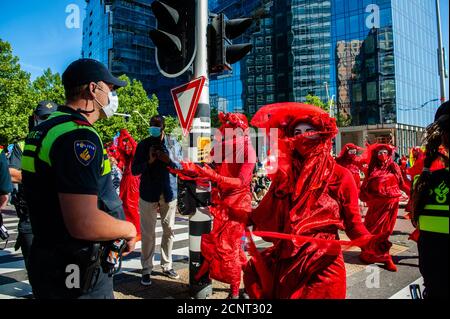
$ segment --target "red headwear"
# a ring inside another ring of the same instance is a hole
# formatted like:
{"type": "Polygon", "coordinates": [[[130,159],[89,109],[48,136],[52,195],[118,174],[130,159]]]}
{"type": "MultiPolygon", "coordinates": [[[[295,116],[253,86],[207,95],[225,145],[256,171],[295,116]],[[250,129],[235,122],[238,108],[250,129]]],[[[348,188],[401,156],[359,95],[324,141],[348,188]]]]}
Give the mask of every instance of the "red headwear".
{"type": "Polygon", "coordinates": [[[369,176],[375,168],[380,166],[386,168],[392,165],[393,161],[392,156],[397,147],[389,144],[375,143],[367,146],[366,150],[362,156],[364,162],[369,164],[368,172],[369,176]],[[383,163],[378,158],[378,152],[383,149],[386,149],[388,152],[387,161],[383,163]]]}
{"type": "Polygon", "coordinates": [[[347,143],[342,149],[339,155],[336,159],[337,161],[342,160],[349,157],[348,151],[353,149],[359,151],[365,150],[363,148],[356,145],[352,143],[347,143]]]}
{"type": "MultiPolygon", "coordinates": [[[[250,123],[254,126],[268,129],[270,128],[279,128],[278,151],[278,170],[274,175],[284,181],[277,193],[294,193],[292,198],[296,203],[297,209],[308,209],[309,205],[321,195],[326,188],[327,183],[332,174],[334,167],[334,161],[331,155],[332,139],[337,133],[336,119],[330,117],[328,113],[318,107],[305,104],[288,102],[274,104],[262,107],[255,115],[250,123]],[[311,124],[317,131],[318,139],[308,139],[305,135],[312,135],[308,133],[293,137],[293,131],[296,125],[301,122],[311,124]],[[295,151],[300,144],[304,145],[308,143],[308,152],[299,157],[295,151]]],[[[291,220],[295,221],[298,216],[291,216],[291,220]]]]}

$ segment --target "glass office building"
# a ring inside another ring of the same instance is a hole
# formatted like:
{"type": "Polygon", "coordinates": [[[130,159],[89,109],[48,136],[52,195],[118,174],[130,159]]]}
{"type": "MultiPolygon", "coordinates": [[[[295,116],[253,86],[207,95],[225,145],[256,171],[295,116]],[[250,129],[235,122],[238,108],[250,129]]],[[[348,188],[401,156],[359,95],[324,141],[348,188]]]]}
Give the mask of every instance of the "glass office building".
{"type": "Polygon", "coordinates": [[[338,144],[342,145],[348,142],[355,142],[363,146],[365,142],[389,142],[397,145],[400,153],[405,154],[408,148],[420,143],[420,137],[424,127],[431,123],[438,104],[439,88],[436,52],[437,45],[436,10],[434,1],[406,0],[334,0],[332,4],[332,66],[330,91],[336,96],[336,104],[341,126],[338,144]]]}
{"type": "MultiPolygon", "coordinates": [[[[242,7],[245,3],[254,5],[253,14],[259,27],[251,36],[254,48],[247,58],[240,63],[240,74],[219,81],[231,87],[243,88],[241,102],[239,98],[240,92],[232,89],[230,96],[234,105],[242,104],[245,111],[253,113],[261,106],[269,103],[288,101],[304,101],[307,94],[318,95],[323,101],[334,100],[333,114],[338,117],[341,133],[337,140],[337,147],[349,141],[363,146],[365,142],[390,142],[396,144],[404,154],[408,147],[418,144],[424,127],[432,121],[434,112],[439,104],[439,82],[436,52],[437,47],[436,10],[434,1],[412,0],[292,0],[256,1],[218,0],[227,10],[230,19],[244,16],[245,11],[229,9],[242,7]],[[254,14],[262,10],[266,12],[261,17],[254,14]]],[[[228,91],[224,85],[222,90],[215,90],[216,98],[228,100],[228,91]]],[[[213,89],[217,82],[213,80],[211,84],[213,89]]]]}
{"type": "Polygon", "coordinates": [[[157,68],[155,60],[155,48],[149,36],[149,29],[156,27],[156,21],[151,11],[150,5],[153,0],[86,0],[86,17],[83,24],[83,34],[82,57],[96,59],[107,65],[114,75],[118,76],[124,74],[133,79],[141,81],[148,95],[156,94],[159,100],[159,112],[164,115],[169,114],[175,115],[175,111],[170,93],[170,89],[187,81],[187,77],[174,79],[164,78],[157,68]]]}
{"type": "Polygon", "coordinates": [[[272,47],[272,20],[268,13],[274,1],[254,0],[245,1],[225,0],[210,1],[209,6],[210,11],[216,13],[223,13],[230,19],[242,17],[251,17],[255,18],[254,24],[244,35],[237,39],[233,40],[233,43],[253,43],[253,50],[243,59],[239,62],[233,65],[233,70],[224,74],[218,75],[212,75],[210,79],[210,98],[211,107],[214,107],[221,111],[254,113],[257,109],[257,105],[263,105],[275,101],[274,93],[275,89],[274,84],[274,73],[272,59],[273,54],[272,47]]]}

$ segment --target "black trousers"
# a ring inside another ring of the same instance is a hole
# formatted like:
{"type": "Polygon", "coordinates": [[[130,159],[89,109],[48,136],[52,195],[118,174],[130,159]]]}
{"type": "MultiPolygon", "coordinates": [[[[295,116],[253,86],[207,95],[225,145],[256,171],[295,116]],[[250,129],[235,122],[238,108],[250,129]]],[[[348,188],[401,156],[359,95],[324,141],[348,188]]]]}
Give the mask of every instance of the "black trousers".
{"type": "Polygon", "coordinates": [[[16,250],[21,249],[24,258],[25,266],[28,273],[29,267],[28,265],[29,255],[33,238],[33,235],[31,225],[29,218],[22,217],[19,221],[18,226],[18,236],[16,240],[15,248],[16,250]]]}
{"type": "Polygon", "coordinates": [[[424,279],[425,290],[424,295],[424,299],[448,299],[449,295],[449,279],[448,275],[449,271],[448,257],[449,239],[449,235],[422,231],[421,230],[418,242],[419,260],[419,265],[420,271],[424,279]]]}
{"type": "Polygon", "coordinates": [[[66,271],[68,264],[72,264],[64,261],[59,254],[50,249],[40,249],[33,243],[30,253],[29,260],[29,280],[32,287],[34,297],[38,299],[114,299],[113,290],[113,278],[108,276],[107,274],[100,270],[98,277],[94,286],[88,293],[82,294],[78,288],[67,288],[67,281],[71,273],[66,271]]]}

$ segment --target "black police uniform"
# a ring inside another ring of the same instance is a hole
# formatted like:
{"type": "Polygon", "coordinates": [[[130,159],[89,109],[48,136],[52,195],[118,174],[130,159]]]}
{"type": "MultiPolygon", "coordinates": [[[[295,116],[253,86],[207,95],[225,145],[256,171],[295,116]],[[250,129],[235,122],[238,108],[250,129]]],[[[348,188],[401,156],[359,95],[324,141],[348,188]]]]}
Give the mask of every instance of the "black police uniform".
{"type": "Polygon", "coordinates": [[[92,252],[95,243],[79,240],[71,237],[64,223],[60,207],[58,193],[86,194],[99,196],[98,207],[112,216],[124,220],[125,218],[121,202],[113,188],[110,172],[110,164],[98,134],[82,115],[68,107],[62,106],[50,118],[33,129],[28,135],[22,159],[22,176],[25,198],[29,206],[29,211],[34,237],[29,259],[29,278],[34,294],[37,298],[113,298],[112,278],[102,271],[100,265],[86,263],[86,259],[92,252]],[[71,264],[80,265],[82,287],[86,267],[95,267],[91,290],[84,291],[80,288],[68,288],[66,281],[70,273],[66,267],[71,264]]]}
{"type": "Polygon", "coordinates": [[[423,209],[418,215],[418,226],[420,233],[418,242],[419,260],[419,265],[420,271],[424,279],[425,290],[424,295],[424,299],[448,299],[449,295],[448,277],[449,265],[448,261],[449,237],[449,199],[450,195],[449,190],[449,168],[433,171],[430,177],[430,194],[423,209]]]}
{"type": "Polygon", "coordinates": [[[5,195],[11,192],[12,190],[11,177],[9,173],[8,167],[8,163],[3,149],[0,149],[0,195],[5,195]]]}
{"type": "MultiPolygon", "coordinates": [[[[29,217],[28,208],[24,196],[23,191],[23,187],[21,183],[17,184],[17,189],[14,189],[11,195],[11,202],[14,206],[17,214],[19,218],[18,229],[18,235],[16,240],[15,249],[16,251],[20,248],[24,257],[25,265],[28,272],[28,258],[33,238],[32,229],[29,217]]],[[[21,164],[22,156],[25,143],[24,142],[14,143],[14,145],[9,158],[9,167],[18,170],[22,170],[21,164]]]]}

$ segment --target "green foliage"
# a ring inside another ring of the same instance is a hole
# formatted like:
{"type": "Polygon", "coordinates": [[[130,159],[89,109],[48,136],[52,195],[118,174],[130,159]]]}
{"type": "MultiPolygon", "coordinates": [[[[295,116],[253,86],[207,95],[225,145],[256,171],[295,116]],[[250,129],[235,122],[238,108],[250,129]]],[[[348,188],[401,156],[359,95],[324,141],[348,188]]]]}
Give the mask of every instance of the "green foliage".
{"type": "Polygon", "coordinates": [[[178,118],[177,117],[169,116],[165,116],[165,133],[167,134],[171,134],[178,138],[180,141],[182,137],[182,133],[178,118]]]}
{"type": "Polygon", "coordinates": [[[210,112],[211,124],[211,128],[219,128],[220,126],[220,122],[218,118],[218,113],[219,113],[217,108],[213,107],[212,106],[210,112]]]}
{"type": "Polygon", "coordinates": [[[329,112],[329,105],[325,102],[320,99],[320,97],[311,95],[312,94],[308,94],[306,97],[306,103],[308,104],[317,106],[328,112],[329,112]]]}
{"type": "Polygon", "coordinates": [[[352,118],[350,114],[338,111],[337,114],[337,119],[336,117],[338,127],[346,127],[350,126],[352,122],[352,118]]]}
{"type": "Polygon", "coordinates": [[[53,74],[49,67],[43,74],[35,79],[32,84],[32,90],[35,97],[35,105],[41,101],[46,100],[52,101],[60,105],[65,103],[64,86],[63,87],[61,76],[57,73],[53,74]]]}
{"type": "Polygon", "coordinates": [[[117,112],[130,115],[127,122],[125,117],[117,116],[108,119],[104,119],[96,122],[94,125],[96,129],[99,133],[104,143],[111,141],[116,134],[122,129],[125,128],[128,130],[135,140],[139,141],[148,136],[149,119],[157,113],[158,99],[154,94],[151,99],[149,99],[146,92],[143,87],[141,82],[134,79],[132,81],[125,75],[118,77],[128,83],[127,87],[119,88],[117,92],[119,99],[119,107],[117,112]]]}
{"type": "Polygon", "coordinates": [[[0,145],[5,145],[23,139],[26,135],[28,131],[28,117],[31,115],[34,108],[34,100],[33,93],[31,89],[30,78],[30,74],[22,70],[20,66],[18,57],[13,55],[11,45],[7,42],[0,39],[0,145]]]}

